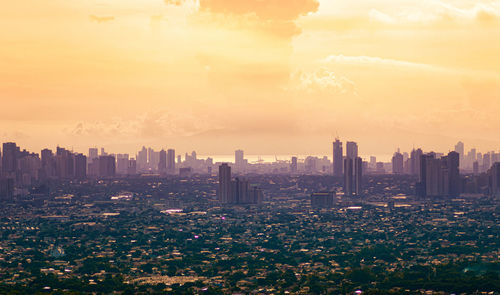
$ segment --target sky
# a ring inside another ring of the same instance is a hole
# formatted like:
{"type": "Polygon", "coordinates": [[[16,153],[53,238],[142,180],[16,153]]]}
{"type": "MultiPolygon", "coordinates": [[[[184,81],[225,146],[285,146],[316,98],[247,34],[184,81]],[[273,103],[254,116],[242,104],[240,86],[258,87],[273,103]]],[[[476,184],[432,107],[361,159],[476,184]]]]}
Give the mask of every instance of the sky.
{"type": "Polygon", "coordinates": [[[0,15],[0,141],[17,141],[23,147],[34,151],[58,145],[84,152],[91,146],[105,147],[108,151],[134,153],[143,145],[159,148],[174,148],[180,152],[195,150],[200,154],[230,154],[236,149],[244,149],[247,154],[330,154],[334,137],[358,142],[361,155],[387,155],[399,148],[405,151],[415,147],[444,152],[449,151],[458,140],[484,151],[500,151],[500,0],[354,0],[94,0],[78,1],[56,0],[39,1],[17,0],[3,3],[0,15]]]}

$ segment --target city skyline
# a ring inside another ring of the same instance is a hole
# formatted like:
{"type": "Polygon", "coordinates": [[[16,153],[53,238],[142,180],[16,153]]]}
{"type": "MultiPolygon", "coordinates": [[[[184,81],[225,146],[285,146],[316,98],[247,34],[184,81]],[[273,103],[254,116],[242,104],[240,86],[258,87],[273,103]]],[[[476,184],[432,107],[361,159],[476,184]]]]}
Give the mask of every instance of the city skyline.
{"type": "Polygon", "coordinates": [[[239,147],[256,154],[297,153],[327,154],[328,146],[311,152],[309,148],[336,136],[352,138],[365,148],[366,154],[380,154],[396,146],[406,150],[417,144],[427,150],[443,150],[459,140],[476,143],[478,149],[489,150],[500,145],[496,135],[500,125],[497,100],[500,92],[500,61],[496,58],[500,42],[491,36],[499,35],[499,1],[407,0],[403,3],[392,0],[380,0],[365,2],[298,0],[291,5],[282,5],[282,0],[270,0],[269,4],[252,1],[180,1],[146,0],[69,2],[56,0],[34,4],[25,0],[5,4],[0,14],[1,24],[12,29],[0,36],[0,42],[5,45],[0,52],[0,100],[0,138],[4,141],[14,141],[32,150],[40,150],[47,141],[78,150],[98,142],[110,150],[122,149],[130,152],[143,143],[153,147],[175,141],[177,150],[189,150],[194,145],[207,154],[229,154],[239,147]]]}

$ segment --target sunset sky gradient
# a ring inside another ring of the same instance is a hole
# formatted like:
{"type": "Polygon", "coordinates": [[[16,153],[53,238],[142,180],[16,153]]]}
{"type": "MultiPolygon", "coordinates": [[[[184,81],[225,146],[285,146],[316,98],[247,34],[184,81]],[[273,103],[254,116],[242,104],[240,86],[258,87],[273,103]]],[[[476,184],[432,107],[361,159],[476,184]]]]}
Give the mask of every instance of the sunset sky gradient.
{"type": "Polygon", "coordinates": [[[420,145],[426,150],[448,151],[459,139],[484,151],[500,150],[500,1],[473,0],[319,0],[88,0],[84,1],[50,0],[45,1],[17,0],[3,3],[0,16],[0,138],[4,141],[16,141],[23,147],[33,150],[61,145],[83,152],[90,146],[106,147],[111,152],[136,152],[143,144],[158,148],[175,148],[180,152],[196,150],[201,154],[229,154],[240,147],[250,154],[330,154],[332,140],[338,135],[341,139],[359,142],[361,154],[390,154],[398,147],[407,150],[420,145]]]}

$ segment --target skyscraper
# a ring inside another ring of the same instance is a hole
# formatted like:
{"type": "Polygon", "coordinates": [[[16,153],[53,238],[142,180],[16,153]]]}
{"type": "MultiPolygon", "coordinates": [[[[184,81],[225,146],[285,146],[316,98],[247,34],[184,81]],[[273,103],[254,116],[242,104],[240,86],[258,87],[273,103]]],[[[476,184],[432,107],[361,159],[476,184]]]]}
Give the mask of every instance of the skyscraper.
{"type": "Polygon", "coordinates": [[[358,157],[358,146],[356,142],[347,142],[346,145],[346,158],[355,159],[358,157]]]}
{"type": "Polygon", "coordinates": [[[226,163],[225,163],[219,166],[219,201],[224,204],[227,204],[231,202],[231,167],[226,163]]]}
{"type": "Polygon", "coordinates": [[[99,159],[99,176],[104,178],[113,177],[115,176],[116,172],[116,166],[115,157],[113,156],[100,156],[99,159]]]}
{"type": "Polygon", "coordinates": [[[75,178],[81,180],[86,178],[87,176],[86,169],[87,171],[87,158],[85,155],[81,154],[77,154],[74,156],[75,166],[74,164],[75,170],[75,178]]]}
{"type": "Polygon", "coordinates": [[[345,158],[347,159],[344,159],[344,195],[349,196],[351,196],[353,193],[353,159],[349,158],[345,158]]]}
{"type": "Polygon", "coordinates": [[[96,148],[89,148],[88,158],[88,162],[91,163],[93,163],[94,159],[98,159],[98,149],[96,148]]]}
{"type": "Polygon", "coordinates": [[[7,143],[3,143],[3,145],[2,152],[3,150],[2,159],[2,171],[4,175],[15,173],[17,168],[17,159],[19,151],[19,147],[14,143],[13,142],[9,142],[7,143]]]}
{"type": "Polygon", "coordinates": [[[242,150],[236,150],[235,153],[235,165],[236,171],[240,171],[239,172],[243,171],[245,167],[244,162],[244,151],[242,150]]]}
{"type": "Polygon", "coordinates": [[[159,153],[158,171],[161,174],[165,174],[167,170],[167,153],[166,151],[162,149],[159,153]]]}
{"type": "Polygon", "coordinates": [[[358,196],[362,194],[362,190],[363,162],[362,158],[358,157],[356,157],[354,161],[354,193],[358,196]]]}
{"type": "Polygon", "coordinates": [[[290,170],[290,171],[292,174],[297,173],[298,167],[298,161],[297,157],[292,157],[291,161],[290,170]]]}
{"type": "Polygon", "coordinates": [[[342,176],[343,170],[343,150],[342,143],[339,139],[335,139],[337,140],[333,143],[333,175],[336,176],[342,176]]]}
{"type": "Polygon", "coordinates": [[[448,196],[459,196],[461,189],[461,183],[459,171],[459,154],[456,152],[450,152],[448,155],[441,158],[436,158],[436,154],[432,153],[421,156],[421,160],[420,183],[417,184],[418,194],[421,196],[429,197],[448,196]]]}
{"type": "Polygon", "coordinates": [[[167,154],[167,172],[173,174],[175,174],[176,167],[175,160],[175,150],[173,149],[168,149],[167,154]]]}
{"type": "Polygon", "coordinates": [[[500,197],[500,164],[498,161],[496,164],[495,162],[489,171],[490,182],[489,180],[490,186],[490,193],[497,198],[500,197]]]}
{"type": "Polygon", "coordinates": [[[455,145],[455,153],[456,151],[459,155],[460,162],[464,160],[464,156],[465,150],[464,143],[460,141],[455,145]]]}
{"type": "Polygon", "coordinates": [[[392,168],[393,174],[403,174],[404,168],[404,159],[402,154],[399,151],[395,153],[392,158],[392,168]]]}

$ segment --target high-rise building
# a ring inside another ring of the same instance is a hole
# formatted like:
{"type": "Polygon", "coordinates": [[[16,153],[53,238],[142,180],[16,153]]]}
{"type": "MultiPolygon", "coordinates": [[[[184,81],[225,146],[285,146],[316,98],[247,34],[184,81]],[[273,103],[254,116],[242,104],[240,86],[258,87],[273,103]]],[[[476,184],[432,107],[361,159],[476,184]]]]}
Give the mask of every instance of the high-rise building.
{"type": "Polygon", "coordinates": [[[116,166],[115,157],[113,156],[100,156],[99,159],[99,177],[105,178],[114,177],[116,173],[116,166]]]}
{"type": "Polygon", "coordinates": [[[333,143],[333,175],[336,176],[342,176],[343,170],[343,150],[342,143],[339,139],[335,139],[337,140],[333,143]]]}
{"type": "Polygon", "coordinates": [[[14,179],[12,178],[6,177],[4,178],[0,177],[0,200],[3,201],[12,201],[14,194],[14,179]]]}
{"type": "MultiPolygon", "coordinates": [[[[176,169],[175,156],[175,150],[173,149],[168,149],[167,154],[167,169],[168,173],[175,174],[176,169]]],[[[179,163],[180,165],[180,160],[179,163]]],[[[180,159],[180,156],[179,157],[180,159]]]]}
{"type": "Polygon", "coordinates": [[[231,202],[231,171],[231,167],[226,163],[225,163],[219,166],[219,201],[224,204],[232,203],[231,202]]]}
{"type": "Polygon", "coordinates": [[[148,150],[143,146],[141,150],[138,153],[136,157],[136,159],[137,169],[140,171],[144,171],[148,169],[148,150]]]}
{"type": "Polygon", "coordinates": [[[53,152],[49,149],[45,149],[41,151],[41,178],[45,180],[55,178],[56,176],[56,163],[53,152]]]}
{"type": "Polygon", "coordinates": [[[356,142],[347,142],[346,145],[346,158],[355,159],[358,157],[358,146],[356,142]]]}
{"type": "Polygon", "coordinates": [[[349,196],[353,195],[353,170],[354,160],[351,158],[348,158],[344,159],[344,195],[349,196]]]}
{"type": "Polygon", "coordinates": [[[18,155],[20,151],[19,147],[17,147],[16,143],[10,142],[6,143],[3,143],[2,154],[2,171],[4,175],[7,175],[15,173],[17,169],[17,161],[18,155]]]}
{"type": "Polygon", "coordinates": [[[489,180],[490,186],[490,194],[498,198],[499,196],[500,198],[500,162],[495,162],[497,163],[494,163],[489,171],[489,175],[490,181],[489,180]]]}
{"type": "Polygon", "coordinates": [[[417,185],[418,195],[428,197],[449,196],[459,196],[461,189],[461,181],[459,171],[459,154],[456,152],[451,152],[447,155],[438,159],[434,153],[427,154],[421,156],[421,164],[420,181],[417,185]]]}
{"type": "Polygon", "coordinates": [[[244,151],[242,150],[236,150],[235,153],[235,170],[239,172],[243,171],[245,169],[244,156],[244,151]]]}
{"type": "Polygon", "coordinates": [[[354,161],[354,194],[358,196],[362,195],[362,185],[363,167],[363,162],[362,158],[358,157],[356,157],[354,161]]]}
{"type": "Polygon", "coordinates": [[[404,158],[402,154],[399,151],[395,153],[392,158],[392,168],[393,174],[403,174],[404,170],[404,158]]]}
{"type": "Polygon", "coordinates": [[[410,173],[413,175],[419,175],[421,170],[420,166],[422,162],[421,159],[423,152],[421,149],[416,149],[418,150],[413,149],[410,156],[410,173]]]}
{"type": "Polygon", "coordinates": [[[292,157],[291,162],[290,168],[290,172],[293,174],[297,173],[298,169],[298,161],[297,157],[292,157]]]}
{"type": "Polygon", "coordinates": [[[96,148],[89,148],[88,158],[88,162],[92,164],[95,159],[98,159],[98,149],[96,148]]]}
{"type": "Polygon", "coordinates": [[[87,175],[87,158],[85,155],[81,154],[77,154],[74,156],[75,166],[74,164],[75,170],[75,178],[78,179],[86,179],[87,175]]]}
{"type": "Polygon", "coordinates": [[[129,160],[129,154],[117,154],[116,157],[116,173],[120,175],[126,175],[128,174],[129,160]]]}
{"type": "Polygon", "coordinates": [[[70,151],[60,147],[57,147],[56,156],[56,174],[59,179],[73,179],[75,175],[74,158],[74,154],[70,151]]]}
{"type": "Polygon", "coordinates": [[[128,161],[127,175],[133,175],[137,174],[137,163],[135,159],[133,158],[128,161]]]}
{"type": "Polygon", "coordinates": [[[463,142],[459,141],[455,146],[455,153],[456,151],[459,155],[459,158],[461,162],[463,162],[465,154],[465,147],[463,142]]]}
{"type": "Polygon", "coordinates": [[[166,151],[162,149],[159,153],[158,171],[161,174],[165,174],[167,170],[167,153],[166,151]]]}

